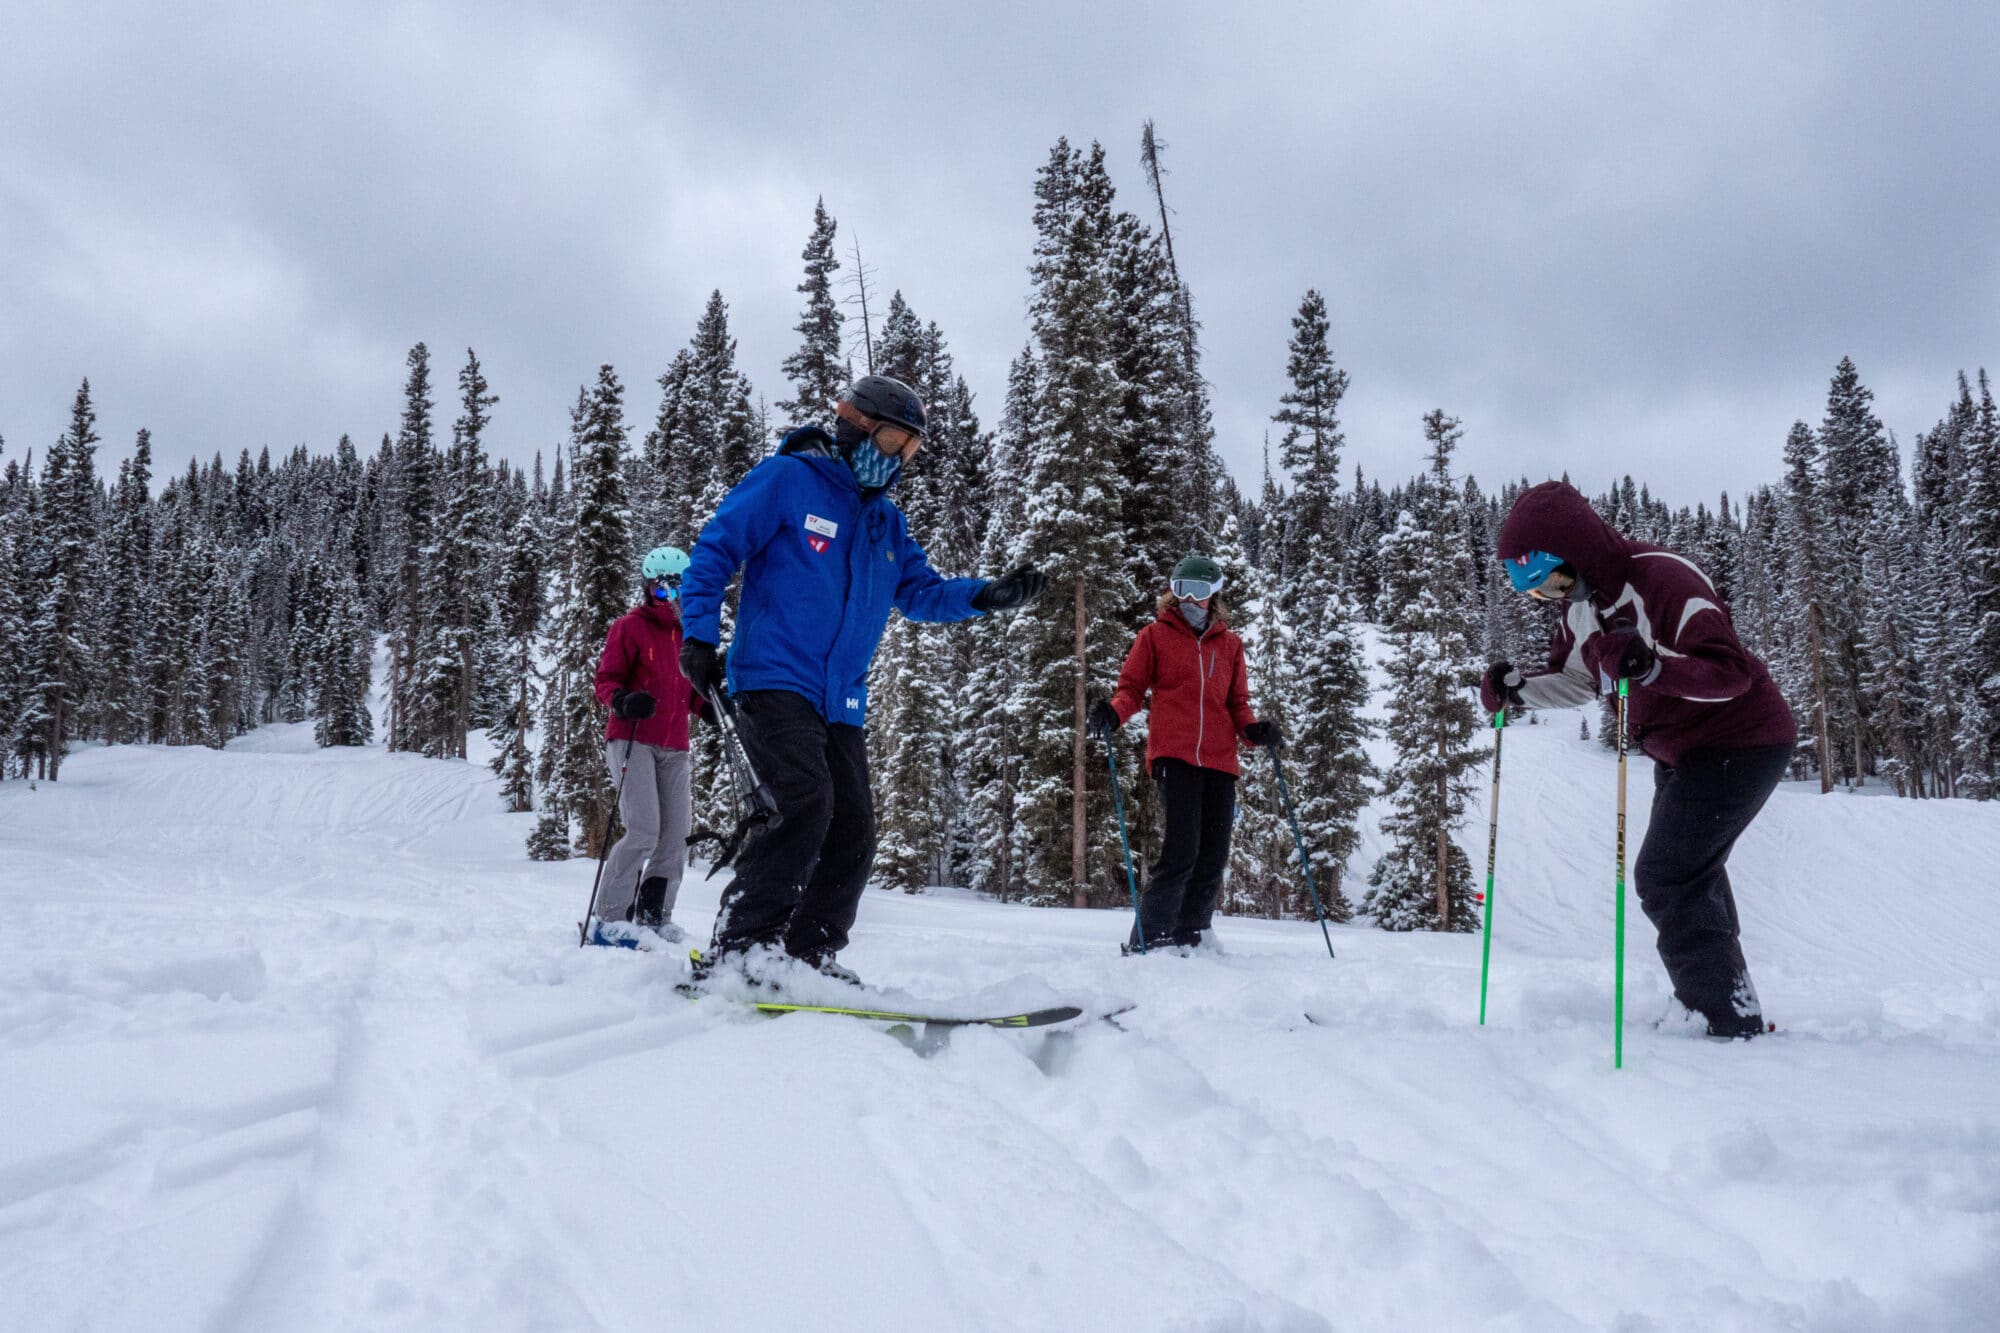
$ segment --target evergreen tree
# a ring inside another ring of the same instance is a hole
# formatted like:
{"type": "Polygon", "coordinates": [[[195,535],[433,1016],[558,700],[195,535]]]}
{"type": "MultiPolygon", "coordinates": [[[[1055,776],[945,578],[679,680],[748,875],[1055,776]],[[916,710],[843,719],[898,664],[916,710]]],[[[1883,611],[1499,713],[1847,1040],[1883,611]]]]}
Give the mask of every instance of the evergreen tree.
{"type": "MultiPolygon", "coordinates": [[[[1300,549],[1325,540],[1331,535],[1329,521],[1335,500],[1340,452],[1344,440],[1337,413],[1349,381],[1345,371],[1336,367],[1329,345],[1330,321],[1320,292],[1308,289],[1292,322],[1293,334],[1288,347],[1287,375],[1291,387],[1280,397],[1281,407],[1272,420],[1286,428],[1280,443],[1280,460],[1295,478],[1291,537],[1300,549]]],[[[1303,564],[1303,556],[1293,553],[1293,561],[1303,564]]]]}
{"type": "Polygon", "coordinates": [[[491,596],[480,580],[491,537],[487,530],[489,473],[482,438],[498,396],[491,394],[475,353],[468,348],[468,361],[459,376],[462,407],[438,482],[440,494],[432,556],[425,565],[425,604],[427,615],[421,669],[422,726],[416,747],[428,756],[465,758],[468,733],[474,723],[480,641],[490,619],[491,596]]]}
{"type": "Polygon", "coordinates": [[[1364,904],[1384,929],[1473,931],[1478,923],[1470,862],[1450,834],[1462,818],[1483,753],[1471,743],[1479,727],[1470,692],[1480,671],[1464,617],[1466,591],[1460,582],[1458,492],[1449,479],[1449,460],[1461,434],[1457,421],[1435,410],[1425,418],[1426,437],[1432,445],[1432,472],[1413,487],[1413,502],[1380,548],[1386,601],[1393,613],[1388,626],[1390,695],[1387,731],[1397,757],[1383,784],[1392,806],[1382,828],[1392,844],[1369,877],[1373,887],[1364,904]]]}
{"type": "Polygon", "coordinates": [[[510,703],[490,734],[495,750],[490,766],[501,779],[508,809],[516,813],[533,809],[532,763],[527,737],[540,693],[535,650],[544,608],[544,571],[541,564],[545,543],[540,531],[541,515],[533,504],[523,506],[508,539],[498,574],[496,590],[500,599],[500,627],[507,645],[507,674],[512,683],[510,703]]]}
{"type": "Polygon", "coordinates": [[[1826,565],[1821,561],[1824,513],[1818,476],[1819,444],[1811,429],[1802,421],[1793,424],[1784,449],[1786,469],[1781,537],[1786,597],[1797,619],[1793,656],[1780,665],[1780,683],[1800,716],[1801,728],[1812,739],[1823,794],[1831,790],[1836,776],[1833,746],[1837,652],[1829,630],[1831,596],[1824,585],[1826,565]]]}
{"type": "Polygon", "coordinates": [[[353,576],[343,573],[328,593],[326,626],[316,642],[314,710],[315,742],[322,747],[364,746],[373,740],[373,721],[366,702],[372,685],[373,636],[366,625],[366,603],[353,576]]]}
{"type": "MultiPolygon", "coordinates": [[[[612,367],[606,364],[580,399],[571,445],[574,522],[571,534],[567,594],[548,649],[556,677],[546,702],[541,805],[545,822],[558,821],[577,832],[576,848],[596,857],[608,832],[615,795],[603,759],[603,718],[593,690],[595,670],[610,624],[630,606],[633,560],[624,472],[627,439],[622,407],[623,390],[612,367]]],[[[550,853],[549,833],[539,827],[530,847],[538,856],[550,853]]]]}
{"type": "Polygon", "coordinates": [[[151,586],[152,542],[151,461],[150,432],[139,430],[132,459],[121,464],[106,547],[106,572],[101,596],[106,607],[100,716],[107,745],[144,739],[146,706],[143,661],[149,635],[149,611],[154,601],[142,590],[151,586]]]}
{"type": "Polygon", "coordinates": [[[426,602],[426,572],[437,553],[434,544],[435,473],[427,347],[419,341],[409,353],[402,424],[391,456],[385,439],[385,454],[393,465],[393,508],[383,536],[393,552],[393,592],[387,605],[391,652],[389,746],[390,750],[418,750],[424,748],[425,652],[433,610],[426,602]]]}
{"type": "Polygon", "coordinates": [[[94,647],[88,638],[89,621],[88,594],[96,534],[94,455],[99,440],[87,378],[73,400],[69,427],[46,455],[40,487],[41,521],[33,553],[39,596],[28,632],[28,723],[41,729],[41,737],[28,743],[36,755],[37,773],[56,781],[71,739],[80,733],[78,723],[95,672],[94,647]]]}
{"type": "Polygon", "coordinates": [[[844,318],[832,293],[832,275],[841,267],[834,249],[836,222],[826,213],[823,198],[816,202],[813,230],[801,255],[805,265],[804,278],[796,290],[807,299],[796,330],[801,336],[801,345],[780,367],[795,389],[793,398],[775,403],[790,426],[824,423],[848,379],[843,351],[844,318]]]}

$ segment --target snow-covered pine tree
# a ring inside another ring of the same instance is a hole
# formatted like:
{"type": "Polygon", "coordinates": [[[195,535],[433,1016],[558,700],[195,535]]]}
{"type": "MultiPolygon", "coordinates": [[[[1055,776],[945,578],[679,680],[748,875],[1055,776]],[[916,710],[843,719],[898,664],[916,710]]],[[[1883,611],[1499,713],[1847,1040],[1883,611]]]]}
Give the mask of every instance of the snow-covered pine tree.
{"type": "MultiPolygon", "coordinates": [[[[30,483],[19,463],[10,459],[0,477],[0,781],[12,776],[15,751],[13,743],[24,704],[28,593],[26,492],[30,483]]],[[[0,452],[4,452],[4,441],[0,441],[0,452]]]]}
{"type": "MultiPolygon", "coordinates": [[[[1923,777],[1922,721],[1925,714],[1913,599],[1881,594],[1882,590],[1915,587],[1921,550],[1912,513],[1897,474],[1876,497],[1876,512],[1864,533],[1859,584],[1876,592],[1861,606],[1859,649],[1864,714],[1881,770],[1900,795],[1920,795],[1923,777]]],[[[1899,460],[1891,456],[1892,466],[1899,475],[1899,460]]]]}
{"type": "Polygon", "coordinates": [[[1955,749],[1960,774],[1960,794],[1980,799],[1993,799],[2000,790],[2000,678],[2000,418],[1986,369],[1978,370],[1979,404],[1967,427],[1962,445],[1963,478],[1958,509],[1959,543],[1963,552],[1967,643],[1963,669],[1949,687],[1972,696],[1962,711],[1955,749]]]}
{"type": "Polygon", "coordinates": [[[780,433],[795,426],[824,424],[830,415],[832,404],[848,383],[843,349],[846,322],[833,293],[833,274],[841,267],[834,246],[837,224],[825,209],[823,197],[816,201],[813,230],[802,253],[804,277],[796,290],[807,299],[795,330],[801,337],[800,347],[780,366],[793,388],[793,397],[775,402],[784,421],[780,433]]]}
{"type": "Polygon", "coordinates": [[[1339,555],[1324,542],[1310,552],[1293,598],[1290,674],[1293,693],[1287,709],[1292,794],[1328,916],[1335,921],[1349,920],[1353,910],[1340,888],[1343,871],[1360,841],[1359,820],[1373,790],[1374,767],[1364,748],[1370,727],[1362,712],[1368,701],[1367,677],[1355,626],[1360,614],[1338,582],[1339,555]]]}
{"type": "Polygon", "coordinates": [[[73,401],[69,427],[45,456],[40,486],[41,522],[35,549],[38,598],[29,628],[29,711],[44,730],[37,748],[37,770],[54,782],[72,739],[79,735],[79,717],[95,674],[95,645],[89,641],[89,593],[96,543],[94,454],[99,441],[88,379],[83,380],[73,401]]]}
{"type": "Polygon", "coordinates": [[[152,524],[150,431],[137,432],[133,457],[120,465],[117,487],[113,495],[111,525],[106,537],[105,567],[99,594],[105,611],[99,715],[107,745],[145,739],[145,688],[143,660],[150,629],[150,612],[156,602],[140,590],[151,586],[152,524]]]}
{"type": "MultiPolygon", "coordinates": [[[[571,447],[574,520],[568,569],[567,599],[556,622],[550,652],[555,678],[544,716],[560,713],[559,726],[546,729],[544,740],[547,776],[539,804],[546,820],[560,820],[576,831],[575,848],[596,857],[609,831],[614,794],[603,760],[603,716],[593,691],[595,670],[610,624],[629,607],[634,579],[624,465],[627,438],[622,409],[622,388],[611,365],[604,365],[580,402],[571,447]]],[[[539,827],[530,850],[543,855],[548,849],[539,827]]]]}
{"type": "Polygon", "coordinates": [[[533,809],[533,762],[527,738],[541,694],[537,664],[537,640],[544,612],[546,575],[541,563],[547,546],[541,532],[542,514],[532,502],[521,505],[505,542],[495,574],[493,591],[498,597],[499,627],[504,638],[506,675],[509,682],[508,702],[489,733],[495,750],[490,765],[501,779],[508,810],[521,813],[533,809]]]}
{"type": "Polygon", "coordinates": [[[1334,536],[1331,525],[1336,496],[1340,451],[1345,441],[1337,411],[1348,384],[1347,372],[1337,367],[1329,346],[1330,322],[1323,296],[1315,289],[1308,289],[1292,322],[1293,333],[1288,346],[1287,374],[1289,385],[1272,420],[1286,428],[1280,442],[1280,459],[1294,478],[1291,519],[1287,532],[1296,549],[1287,553],[1291,563],[1303,566],[1307,549],[1334,536]]]}
{"type": "MultiPolygon", "coordinates": [[[[975,640],[962,690],[961,731],[957,741],[967,794],[966,826],[972,837],[970,886],[1005,901],[1028,892],[1021,868],[1028,860],[1028,824],[1022,817],[1022,756],[1031,703],[1024,679],[1028,655],[1025,616],[998,616],[968,622],[975,640]]],[[[1013,568],[1025,554],[1026,504],[1017,461],[1032,447],[1040,401],[1039,366],[1031,348],[1024,348],[1010,366],[1008,392],[991,472],[990,509],[979,566],[991,570],[1013,568]]]]}
{"type": "Polygon", "coordinates": [[[353,576],[343,572],[328,589],[326,626],[317,637],[316,688],[314,699],[315,742],[322,747],[348,747],[366,745],[373,739],[373,721],[366,702],[371,687],[374,637],[366,622],[366,602],[353,576]]]}
{"type": "Polygon", "coordinates": [[[427,346],[419,341],[408,354],[404,412],[391,460],[394,474],[383,539],[387,547],[381,567],[394,571],[389,596],[384,603],[391,652],[388,745],[391,750],[421,750],[424,746],[424,654],[434,609],[426,603],[426,573],[434,557],[435,464],[431,418],[432,406],[427,346]]]}
{"type": "Polygon", "coordinates": [[[1828,725],[1837,764],[1858,785],[1875,771],[1876,761],[1866,709],[1864,679],[1870,670],[1864,650],[1862,616],[1867,599],[1859,576],[1868,532],[1883,507],[1902,498],[1895,446],[1872,410],[1873,393],[1861,382],[1852,360],[1843,356],[1830,382],[1826,414],[1818,434],[1821,473],[1820,506],[1824,528],[1819,534],[1818,553],[1827,560],[1817,572],[1831,594],[1822,609],[1828,644],[1828,725]]]}
{"type": "Polygon", "coordinates": [[[1831,529],[1820,492],[1818,439],[1804,421],[1794,422],[1784,448],[1786,466],[1779,532],[1785,601],[1794,618],[1793,653],[1778,664],[1781,684],[1789,698],[1805,705],[1799,716],[1801,732],[1811,737],[1822,793],[1831,791],[1837,775],[1833,742],[1836,704],[1837,651],[1829,631],[1831,591],[1827,587],[1822,547],[1831,529]]]}
{"type": "Polygon", "coordinates": [[[1460,495],[1449,479],[1449,459],[1462,433],[1456,420],[1436,410],[1425,417],[1425,434],[1432,447],[1431,471],[1412,486],[1412,504],[1380,547],[1385,602],[1393,614],[1388,624],[1390,693],[1387,733],[1396,748],[1396,759],[1383,784],[1393,806],[1382,824],[1391,845],[1370,875],[1372,890],[1363,904],[1383,929],[1473,931],[1478,923],[1470,861],[1450,835],[1463,816],[1484,751],[1471,744],[1479,725],[1471,692],[1480,671],[1464,615],[1467,598],[1462,585],[1460,495]]]}
{"type": "Polygon", "coordinates": [[[475,352],[468,347],[468,360],[458,376],[462,410],[454,424],[452,440],[436,478],[438,511],[434,527],[433,552],[424,567],[426,619],[420,665],[421,733],[416,747],[430,757],[466,758],[467,734],[473,726],[481,632],[488,623],[491,597],[480,578],[488,556],[489,473],[482,438],[498,396],[491,393],[475,352]]]}
{"type": "Polygon", "coordinates": [[[1037,179],[1031,316],[1040,367],[1034,431],[1020,460],[1026,523],[1022,544],[1050,578],[1049,595],[1026,622],[1026,670],[1019,702],[1027,724],[1020,802],[1035,854],[1021,870],[1031,894],[1052,897],[1065,887],[1072,906],[1089,906],[1094,885],[1103,900],[1125,893],[1115,865],[1117,835],[1108,818],[1090,819],[1093,792],[1108,815],[1107,781],[1087,749],[1084,722],[1090,692],[1107,693],[1128,642],[1130,617],[1139,594],[1128,573],[1133,568],[1121,527],[1125,501],[1118,425],[1121,389],[1112,362],[1110,256],[1113,192],[1099,144],[1083,155],[1061,139],[1037,179]],[[1100,849],[1093,877],[1092,841],[1100,849]]]}

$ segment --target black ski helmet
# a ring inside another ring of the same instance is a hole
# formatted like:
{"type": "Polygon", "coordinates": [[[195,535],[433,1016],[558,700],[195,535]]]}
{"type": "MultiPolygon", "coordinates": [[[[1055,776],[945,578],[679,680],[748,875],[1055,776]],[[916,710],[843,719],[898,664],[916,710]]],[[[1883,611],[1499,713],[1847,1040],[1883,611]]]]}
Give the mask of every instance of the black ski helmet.
{"type": "Polygon", "coordinates": [[[887,376],[869,375],[854,382],[838,399],[867,417],[901,426],[914,432],[920,437],[927,437],[926,417],[923,405],[913,390],[901,382],[887,376]]]}

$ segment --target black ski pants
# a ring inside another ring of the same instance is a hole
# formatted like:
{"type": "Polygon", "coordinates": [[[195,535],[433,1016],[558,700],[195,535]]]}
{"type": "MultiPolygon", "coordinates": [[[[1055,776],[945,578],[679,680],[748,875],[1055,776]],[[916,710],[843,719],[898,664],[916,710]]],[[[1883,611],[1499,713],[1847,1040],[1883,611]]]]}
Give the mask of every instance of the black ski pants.
{"type": "Polygon", "coordinates": [[[1228,861],[1234,813],[1236,776],[1171,758],[1154,761],[1152,772],[1161,797],[1164,834],[1160,856],[1149,872],[1131,939],[1136,947],[1142,926],[1146,948],[1198,943],[1200,934],[1211,927],[1228,861]]]}
{"type": "Polygon", "coordinates": [[[1789,766],[1794,748],[1788,745],[1739,750],[1701,750],[1685,755],[1677,766],[1656,765],[1650,825],[1633,867],[1640,906],[1658,930],[1658,949],[1678,999],[1689,1008],[1726,1027],[1729,1020],[1762,1014],[1740,945],[1738,913],[1725,863],[1737,839],[1758,814],[1789,766]]]}
{"type": "Polygon", "coordinates": [[[807,699],[791,691],[746,691],[735,699],[746,724],[741,737],[752,762],[777,799],[781,820],[753,836],[741,852],[733,881],[723,891],[710,950],[715,957],[761,944],[777,945],[793,956],[815,960],[829,958],[846,944],[872,864],[876,831],[863,728],[827,722],[807,699]]]}

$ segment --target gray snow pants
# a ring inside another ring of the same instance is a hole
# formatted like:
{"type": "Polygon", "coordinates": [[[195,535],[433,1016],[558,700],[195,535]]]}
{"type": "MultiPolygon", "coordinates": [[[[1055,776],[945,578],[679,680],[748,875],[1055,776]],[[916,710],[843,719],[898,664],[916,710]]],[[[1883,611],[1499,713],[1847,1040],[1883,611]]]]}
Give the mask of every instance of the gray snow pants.
{"type": "MultiPolygon", "coordinates": [[[[687,862],[686,840],[691,826],[690,760],[688,752],[633,742],[619,810],[625,831],[608,855],[599,892],[597,916],[608,922],[628,919],[643,879],[659,878],[666,881],[661,918],[670,920],[687,862]]],[[[606,755],[612,782],[617,785],[627,745],[623,739],[606,742],[606,755]]]]}

